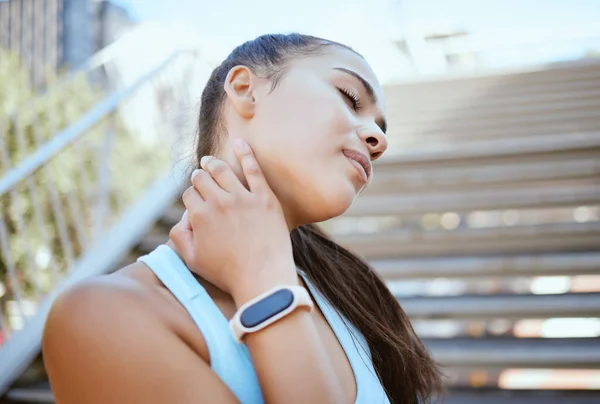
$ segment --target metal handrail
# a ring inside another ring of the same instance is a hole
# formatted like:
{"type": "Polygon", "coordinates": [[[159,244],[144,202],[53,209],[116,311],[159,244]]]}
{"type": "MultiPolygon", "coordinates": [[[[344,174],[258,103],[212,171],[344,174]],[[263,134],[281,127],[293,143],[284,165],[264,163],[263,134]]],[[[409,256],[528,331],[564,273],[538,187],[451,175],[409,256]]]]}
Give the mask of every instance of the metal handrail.
{"type": "Polygon", "coordinates": [[[53,139],[40,147],[35,153],[5,174],[4,178],[0,178],[0,196],[6,193],[53,158],[66,147],[84,134],[89,129],[103,118],[113,111],[127,98],[141,86],[161,71],[179,55],[179,52],[175,52],[160,65],[143,76],[133,85],[122,91],[115,92],[99,103],[76,122],[58,133],[53,139]]]}
{"type": "Polygon", "coordinates": [[[139,202],[122,214],[123,218],[103,237],[88,250],[75,264],[65,279],[56,286],[24,328],[15,335],[0,349],[0,396],[10,385],[27,367],[39,352],[44,324],[53,301],[65,289],[84,279],[105,273],[116,266],[120,258],[130,249],[132,244],[138,240],[147,232],[149,224],[155,222],[166,209],[173,203],[182,183],[185,166],[180,164],[175,166],[172,171],[163,176],[146,192],[139,202]]]}
{"type": "MultiPolygon", "coordinates": [[[[31,107],[31,104],[36,102],[41,98],[53,92],[59,91],[72,82],[83,73],[88,73],[107,65],[112,62],[117,58],[127,52],[128,48],[132,42],[136,40],[136,36],[144,31],[150,24],[141,24],[126,33],[121,37],[98,51],[86,60],[70,69],[65,73],[54,80],[50,86],[43,88],[36,96],[29,99],[14,108],[14,110],[9,113],[14,114],[21,110],[31,107]]],[[[185,52],[191,52],[187,49],[178,49],[172,53],[185,52]]],[[[195,50],[192,52],[199,52],[199,50],[195,50]]]]}
{"type": "MultiPolygon", "coordinates": [[[[194,98],[190,93],[190,76],[199,61],[196,52],[178,50],[125,88],[113,91],[72,121],[65,121],[65,128],[56,128],[56,122],[52,122],[47,130],[55,132],[44,142],[36,117],[26,116],[22,122],[18,113],[8,116],[14,132],[8,132],[16,142],[21,161],[10,167],[9,137],[2,136],[0,159],[8,169],[0,179],[0,197],[3,201],[0,211],[0,246],[6,273],[5,281],[16,312],[10,313],[8,305],[0,307],[0,329],[6,342],[0,346],[0,394],[4,391],[38,353],[43,325],[51,303],[60,291],[79,280],[114,269],[120,259],[142,236],[176,197],[184,178],[187,162],[170,151],[183,140],[189,128],[183,128],[181,116],[189,114],[194,98]],[[126,172],[111,173],[134,152],[122,145],[151,153],[153,163],[135,169],[132,175],[143,174],[143,178],[135,177],[121,189],[114,180],[126,176],[126,172]],[[61,162],[70,151],[82,166],[66,173],[75,188],[62,192],[52,172],[54,162],[61,162]],[[153,118],[159,138],[149,141],[145,133],[135,135],[129,130],[140,121],[131,120],[130,114],[137,114],[147,120],[153,118]],[[28,124],[34,134],[34,148],[28,156],[23,129],[28,124]],[[35,212],[34,220],[23,214],[23,200],[29,200],[35,212]],[[38,263],[40,252],[50,254],[46,267],[52,272],[40,272],[44,265],[38,263]],[[26,247],[19,262],[13,247],[17,242],[26,247]],[[124,155],[113,157],[110,149],[119,144],[124,155]],[[46,209],[40,209],[39,198],[48,195],[46,209]],[[90,164],[96,179],[86,172],[85,164],[90,164]],[[51,252],[58,243],[63,257],[51,252]],[[27,291],[23,279],[33,285],[33,291],[27,291]],[[55,235],[49,234],[47,226],[56,226],[55,235]],[[179,114],[169,114],[160,108],[176,110],[179,114]],[[30,306],[34,306],[35,314],[28,313],[30,306]],[[46,286],[39,284],[41,278],[45,278],[46,286]],[[69,228],[76,230],[74,240],[69,228]]],[[[55,111],[44,111],[51,121],[55,111]]],[[[0,130],[12,128],[1,125],[0,130]]]]}

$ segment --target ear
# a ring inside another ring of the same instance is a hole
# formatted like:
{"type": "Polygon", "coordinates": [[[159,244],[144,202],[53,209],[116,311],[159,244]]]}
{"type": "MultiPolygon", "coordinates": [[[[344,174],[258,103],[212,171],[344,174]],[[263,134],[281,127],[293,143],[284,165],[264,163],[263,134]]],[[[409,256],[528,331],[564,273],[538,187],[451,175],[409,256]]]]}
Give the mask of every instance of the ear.
{"type": "Polygon", "coordinates": [[[229,72],[224,83],[224,89],[233,108],[244,118],[249,119],[253,117],[255,109],[254,86],[256,82],[256,78],[249,68],[242,65],[233,67],[229,72]]]}

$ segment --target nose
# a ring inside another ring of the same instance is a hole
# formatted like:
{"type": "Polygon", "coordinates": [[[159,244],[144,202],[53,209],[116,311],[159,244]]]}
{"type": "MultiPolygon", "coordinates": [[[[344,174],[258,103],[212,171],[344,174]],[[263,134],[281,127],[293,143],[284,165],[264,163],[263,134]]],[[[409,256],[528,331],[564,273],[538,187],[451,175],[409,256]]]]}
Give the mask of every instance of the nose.
{"type": "Polygon", "coordinates": [[[377,125],[373,124],[372,126],[366,127],[360,130],[358,134],[362,142],[364,142],[368,149],[369,155],[372,161],[376,160],[378,158],[384,153],[388,146],[388,143],[386,135],[383,132],[377,125]]]}

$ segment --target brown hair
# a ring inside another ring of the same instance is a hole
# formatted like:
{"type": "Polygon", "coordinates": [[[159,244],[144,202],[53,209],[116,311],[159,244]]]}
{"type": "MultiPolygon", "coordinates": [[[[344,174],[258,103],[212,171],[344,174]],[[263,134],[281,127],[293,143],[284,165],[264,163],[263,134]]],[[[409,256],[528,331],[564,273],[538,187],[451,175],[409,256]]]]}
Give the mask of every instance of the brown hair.
{"type": "MultiPolygon", "coordinates": [[[[316,224],[307,224],[294,229],[291,234],[295,262],[306,274],[337,311],[345,316],[364,336],[368,344],[376,372],[391,402],[407,404],[431,402],[434,393],[441,393],[441,382],[438,368],[414,331],[409,319],[385,284],[376,273],[366,262],[334,242],[316,224]]],[[[294,58],[321,54],[327,46],[338,46],[353,50],[344,45],[312,36],[297,34],[283,35],[264,35],[238,46],[212,73],[202,94],[196,142],[196,152],[197,164],[202,156],[216,153],[220,143],[219,135],[226,132],[221,116],[221,108],[225,99],[224,82],[230,68],[239,65],[245,65],[256,74],[272,80],[274,90],[285,73],[286,62],[294,58]]]]}

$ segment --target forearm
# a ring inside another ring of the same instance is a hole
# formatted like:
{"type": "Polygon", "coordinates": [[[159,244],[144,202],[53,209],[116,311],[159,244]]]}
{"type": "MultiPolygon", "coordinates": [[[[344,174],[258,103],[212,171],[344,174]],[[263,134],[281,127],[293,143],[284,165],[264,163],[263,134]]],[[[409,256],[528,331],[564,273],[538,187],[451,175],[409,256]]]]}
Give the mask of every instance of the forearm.
{"type": "MultiPolygon", "coordinates": [[[[245,337],[245,342],[250,352],[254,367],[260,383],[266,403],[344,403],[344,395],[338,378],[330,362],[324,345],[320,340],[318,331],[312,315],[306,308],[298,308],[293,312],[262,330],[255,333],[249,334],[245,337]]],[[[248,292],[238,295],[236,302],[247,300],[254,293],[248,292]]],[[[269,288],[261,288],[263,292],[269,288]]],[[[299,283],[296,278],[295,283],[299,283]]]]}

